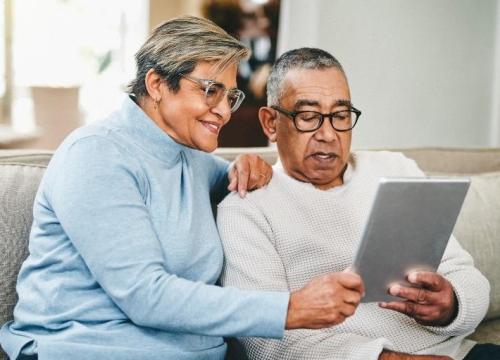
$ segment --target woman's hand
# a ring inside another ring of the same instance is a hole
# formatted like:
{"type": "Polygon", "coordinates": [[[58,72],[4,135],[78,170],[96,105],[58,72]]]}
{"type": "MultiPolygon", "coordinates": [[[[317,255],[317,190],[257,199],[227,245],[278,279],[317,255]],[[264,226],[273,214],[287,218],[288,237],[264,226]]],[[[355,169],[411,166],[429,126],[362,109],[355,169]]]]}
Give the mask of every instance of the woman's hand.
{"type": "Polygon", "coordinates": [[[264,186],[268,184],[272,176],[272,167],[260,157],[256,155],[238,155],[232,164],[228,174],[229,182],[228,191],[238,191],[239,195],[243,198],[248,190],[253,190],[264,186]]]}

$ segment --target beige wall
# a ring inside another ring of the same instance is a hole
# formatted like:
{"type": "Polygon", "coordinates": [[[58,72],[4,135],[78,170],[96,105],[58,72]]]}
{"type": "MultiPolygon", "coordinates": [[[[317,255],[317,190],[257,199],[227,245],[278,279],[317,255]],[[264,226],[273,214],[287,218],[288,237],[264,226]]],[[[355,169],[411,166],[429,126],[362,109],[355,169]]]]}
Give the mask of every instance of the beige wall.
{"type": "Polygon", "coordinates": [[[149,5],[149,21],[150,29],[152,29],[164,21],[180,15],[191,15],[200,16],[200,8],[201,0],[150,0],[149,5]]]}
{"type": "Polygon", "coordinates": [[[467,147],[500,146],[500,0],[422,0],[416,1],[382,0],[375,1],[365,0],[282,0],[279,46],[279,52],[302,46],[316,46],[328,50],[341,61],[349,77],[354,104],[364,112],[353,134],[354,146],[358,148],[393,148],[426,146],[467,147]]]}

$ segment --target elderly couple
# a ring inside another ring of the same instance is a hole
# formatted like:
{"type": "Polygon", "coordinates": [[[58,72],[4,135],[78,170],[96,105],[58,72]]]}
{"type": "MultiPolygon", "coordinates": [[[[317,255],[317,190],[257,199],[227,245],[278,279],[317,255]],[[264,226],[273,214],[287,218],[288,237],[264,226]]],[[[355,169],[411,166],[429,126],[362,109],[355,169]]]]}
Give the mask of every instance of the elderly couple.
{"type": "Polygon", "coordinates": [[[339,62],[330,54],[319,49],[303,48],[286,52],[275,63],[267,83],[268,105],[260,109],[259,120],[270,142],[276,142],[282,165],[272,168],[256,156],[241,156],[232,165],[210,154],[216,147],[219,132],[245,97],[236,87],[237,63],[248,55],[248,49],[210,21],[193,17],[182,17],[165,22],[156,29],[136,55],[137,75],[121,108],[106,119],[77,130],[66,139],[54,155],[37,193],[29,249],[30,253],[20,271],[17,288],[19,299],[12,321],[1,327],[0,343],[11,359],[148,359],[224,359],[227,347],[223,337],[237,337],[250,359],[474,359],[499,358],[498,345],[478,345],[464,338],[476,328],[488,308],[489,283],[475,267],[471,258],[452,237],[437,273],[419,272],[408,275],[415,288],[393,286],[389,291],[402,301],[359,304],[365,290],[360,276],[347,271],[379,176],[422,176],[415,163],[396,153],[350,152],[352,130],[362,112],[352,106],[346,75],[339,62]],[[231,191],[236,191],[219,204],[216,228],[211,203],[220,201],[231,191]]]}

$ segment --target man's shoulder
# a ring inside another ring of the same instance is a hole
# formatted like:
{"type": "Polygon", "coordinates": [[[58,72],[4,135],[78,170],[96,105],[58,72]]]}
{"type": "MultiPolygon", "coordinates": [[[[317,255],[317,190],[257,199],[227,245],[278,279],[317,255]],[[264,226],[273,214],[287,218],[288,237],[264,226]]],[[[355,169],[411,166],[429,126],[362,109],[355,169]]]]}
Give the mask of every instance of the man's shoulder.
{"type": "Polygon", "coordinates": [[[244,198],[240,197],[237,192],[232,192],[226,196],[224,200],[217,206],[220,208],[228,207],[247,208],[263,208],[272,205],[274,197],[279,196],[280,182],[281,182],[280,175],[277,170],[273,167],[273,175],[269,183],[264,187],[248,192],[244,198]]]}
{"type": "Polygon", "coordinates": [[[359,161],[359,160],[366,161],[391,162],[405,162],[410,160],[403,153],[394,151],[382,150],[359,150],[361,151],[356,151],[352,153],[354,158],[359,161]]]}
{"type": "Polygon", "coordinates": [[[403,153],[391,151],[376,150],[374,151],[359,151],[353,152],[352,156],[354,165],[360,169],[373,171],[376,173],[388,173],[383,176],[420,176],[422,173],[415,161],[406,157],[403,153]]]}

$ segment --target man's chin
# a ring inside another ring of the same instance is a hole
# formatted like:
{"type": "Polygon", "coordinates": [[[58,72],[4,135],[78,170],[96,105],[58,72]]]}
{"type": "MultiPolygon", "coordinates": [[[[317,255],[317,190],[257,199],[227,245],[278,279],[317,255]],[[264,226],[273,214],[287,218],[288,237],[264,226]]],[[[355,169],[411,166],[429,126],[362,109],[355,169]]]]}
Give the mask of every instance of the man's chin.
{"type": "Polygon", "coordinates": [[[328,189],[333,187],[338,186],[343,184],[342,172],[334,171],[330,169],[325,171],[323,170],[316,170],[309,179],[309,182],[316,187],[322,189],[328,189]]]}

